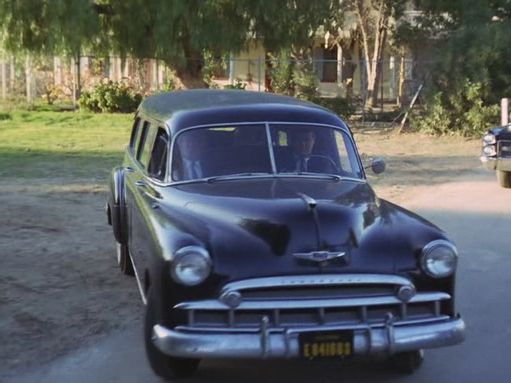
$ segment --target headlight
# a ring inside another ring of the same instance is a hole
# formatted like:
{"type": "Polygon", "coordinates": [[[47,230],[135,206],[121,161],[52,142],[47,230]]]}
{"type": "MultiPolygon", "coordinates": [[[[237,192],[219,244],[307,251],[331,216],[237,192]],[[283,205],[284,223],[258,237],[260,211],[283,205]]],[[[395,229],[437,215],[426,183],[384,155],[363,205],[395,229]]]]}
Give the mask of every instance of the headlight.
{"type": "Polygon", "coordinates": [[[458,252],[455,246],[451,243],[445,240],[436,240],[429,243],[423,248],[421,256],[421,266],[424,271],[425,272],[432,277],[437,278],[441,278],[446,277],[454,273],[457,265],[458,252]]]}
{"type": "Polygon", "coordinates": [[[193,286],[201,283],[209,276],[211,269],[211,260],[209,254],[204,248],[197,246],[186,246],[177,251],[171,266],[171,277],[178,283],[189,286],[193,286]]]}
{"type": "Polygon", "coordinates": [[[494,145],[489,145],[491,146],[485,146],[483,149],[483,154],[487,156],[495,156],[497,153],[494,145]]]}
{"type": "Polygon", "coordinates": [[[483,142],[486,144],[494,144],[496,143],[496,139],[495,135],[491,133],[488,133],[483,136],[483,142]]]}

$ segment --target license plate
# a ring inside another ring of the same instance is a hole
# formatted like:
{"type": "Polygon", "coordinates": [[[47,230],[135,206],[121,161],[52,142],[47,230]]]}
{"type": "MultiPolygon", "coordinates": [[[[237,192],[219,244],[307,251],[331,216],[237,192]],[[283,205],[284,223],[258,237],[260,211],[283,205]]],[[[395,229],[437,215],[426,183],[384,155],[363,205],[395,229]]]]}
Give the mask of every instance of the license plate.
{"type": "Polygon", "coordinates": [[[322,359],[343,359],[353,355],[353,331],[326,331],[322,332],[305,332],[299,334],[299,344],[301,357],[309,360],[322,359]]]}

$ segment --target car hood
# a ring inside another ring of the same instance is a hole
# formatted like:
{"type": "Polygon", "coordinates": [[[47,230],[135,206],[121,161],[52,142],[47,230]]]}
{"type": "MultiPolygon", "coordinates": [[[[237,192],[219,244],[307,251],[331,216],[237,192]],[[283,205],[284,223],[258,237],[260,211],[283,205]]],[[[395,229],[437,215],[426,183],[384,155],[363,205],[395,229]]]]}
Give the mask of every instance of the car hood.
{"type": "Polygon", "coordinates": [[[347,180],[329,180],[297,177],[293,178],[247,179],[188,184],[168,188],[165,200],[170,201],[164,208],[180,231],[192,237],[208,249],[212,257],[216,276],[226,281],[260,276],[349,272],[380,273],[393,273],[417,269],[417,256],[423,246],[431,240],[445,237],[438,228],[418,216],[384,200],[378,199],[372,189],[366,182],[347,180]],[[318,251],[346,254],[341,258],[323,263],[298,256],[318,251]]]}

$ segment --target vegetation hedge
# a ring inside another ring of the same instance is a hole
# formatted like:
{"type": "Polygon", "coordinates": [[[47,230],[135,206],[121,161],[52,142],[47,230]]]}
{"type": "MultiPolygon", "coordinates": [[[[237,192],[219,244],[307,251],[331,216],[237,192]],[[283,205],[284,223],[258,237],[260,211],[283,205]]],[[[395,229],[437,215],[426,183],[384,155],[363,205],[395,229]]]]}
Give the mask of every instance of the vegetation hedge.
{"type": "Polygon", "coordinates": [[[109,81],[98,85],[91,91],[86,91],[82,92],[79,102],[80,107],[92,112],[106,112],[111,113],[115,112],[126,113],[131,113],[135,111],[142,100],[142,95],[123,83],[109,81]]]}
{"type": "Polygon", "coordinates": [[[413,128],[426,133],[440,135],[459,135],[473,137],[477,137],[484,133],[488,128],[499,124],[499,106],[495,104],[485,105],[483,93],[484,93],[483,84],[479,83],[473,83],[467,80],[464,83],[460,84],[458,88],[448,93],[439,91],[433,92],[429,95],[423,111],[415,112],[411,114],[411,124],[413,128]]]}
{"type": "Polygon", "coordinates": [[[345,119],[349,119],[355,112],[355,107],[349,99],[340,97],[331,98],[323,97],[313,97],[311,101],[332,111],[338,115],[345,119]]]}

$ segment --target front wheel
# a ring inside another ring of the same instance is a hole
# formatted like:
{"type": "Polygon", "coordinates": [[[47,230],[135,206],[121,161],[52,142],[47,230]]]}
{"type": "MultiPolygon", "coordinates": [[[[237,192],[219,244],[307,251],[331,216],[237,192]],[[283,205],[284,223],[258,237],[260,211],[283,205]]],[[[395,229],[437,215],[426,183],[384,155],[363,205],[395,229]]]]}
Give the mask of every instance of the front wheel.
{"type": "Polygon", "coordinates": [[[170,380],[178,378],[184,378],[192,376],[198,368],[200,360],[196,359],[181,358],[169,356],[161,352],[152,342],[153,326],[159,322],[159,307],[153,293],[149,291],[147,296],[147,300],[144,330],[144,338],[147,358],[154,373],[166,380],[170,380]]]}
{"type": "Polygon", "coordinates": [[[504,171],[498,170],[497,173],[497,177],[499,185],[504,188],[511,188],[511,172],[504,171]]]}
{"type": "Polygon", "coordinates": [[[391,362],[394,368],[398,371],[405,374],[411,374],[420,368],[423,362],[424,358],[424,350],[420,349],[422,350],[417,350],[399,353],[396,354],[391,357],[391,362]]]}

